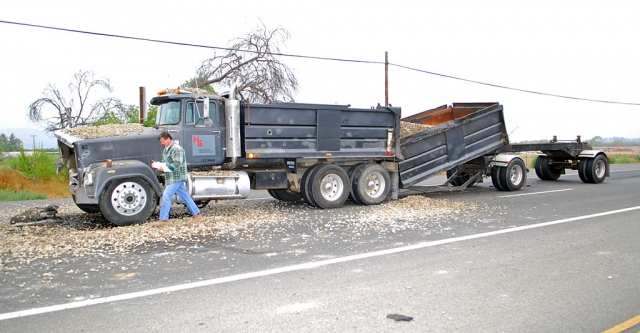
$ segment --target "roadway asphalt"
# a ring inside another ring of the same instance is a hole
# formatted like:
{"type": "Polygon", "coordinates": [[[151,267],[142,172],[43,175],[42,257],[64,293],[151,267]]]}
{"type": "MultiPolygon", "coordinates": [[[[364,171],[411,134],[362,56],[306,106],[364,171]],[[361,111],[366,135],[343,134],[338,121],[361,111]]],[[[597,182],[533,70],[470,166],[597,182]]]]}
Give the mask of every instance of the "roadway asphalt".
{"type": "MultiPolygon", "coordinates": [[[[268,242],[243,239],[207,242],[196,246],[172,246],[120,255],[66,258],[61,269],[75,273],[56,283],[42,283],[42,273],[53,263],[37,262],[28,267],[3,272],[0,288],[0,332],[42,331],[57,332],[109,331],[114,332],[279,332],[288,330],[298,332],[600,332],[640,315],[640,243],[637,236],[640,229],[640,202],[637,189],[640,185],[640,165],[612,165],[611,177],[601,184],[583,184],[573,171],[554,182],[537,180],[533,171],[528,174],[530,185],[517,192],[497,192],[488,180],[462,192],[439,191],[428,193],[428,197],[475,203],[489,208],[472,213],[446,217],[435,230],[405,230],[383,234],[363,231],[357,238],[323,232],[322,227],[334,215],[329,211],[316,211],[315,225],[297,226],[277,233],[268,242]],[[114,270],[94,270],[104,266],[135,267],[135,274],[128,276],[114,270]],[[412,321],[396,321],[386,317],[393,314],[412,317],[412,321]]],[[[348,205],[340,209],[347,212],[357,207],[348,205]]]]}

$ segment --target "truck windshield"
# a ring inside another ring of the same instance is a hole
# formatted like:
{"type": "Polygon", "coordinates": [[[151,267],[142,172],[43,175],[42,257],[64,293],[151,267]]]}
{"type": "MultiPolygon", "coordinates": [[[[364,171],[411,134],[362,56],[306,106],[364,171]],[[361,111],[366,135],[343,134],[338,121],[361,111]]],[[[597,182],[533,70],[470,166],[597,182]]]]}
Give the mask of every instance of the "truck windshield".
{"type": "Polygon", "coordinates": [[[158,106],[156,125],[171,125],[178,124],[180,120],[180,101],[170,101],[166,103],[158,106]]]}

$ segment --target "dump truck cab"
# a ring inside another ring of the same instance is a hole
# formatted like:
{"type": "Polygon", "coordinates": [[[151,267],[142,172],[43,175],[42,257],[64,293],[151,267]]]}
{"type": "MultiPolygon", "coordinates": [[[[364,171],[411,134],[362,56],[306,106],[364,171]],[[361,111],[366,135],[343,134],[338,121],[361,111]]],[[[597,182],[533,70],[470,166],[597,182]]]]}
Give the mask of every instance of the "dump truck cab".
{"type": "Polygon", "coordinates": [[[225,141],[226,131],[223,102],[220,97],[213,95],[205,95],[176,90],[169,92],[163,91],[157,96],[151,99],[151,104],[158,106],[156,122],[156,128],[166,130],[180,146],[184,148],[188,165],[194,167],[214,166],[222,164],[226,158],[225,149],[226,145],[225,141]]]}

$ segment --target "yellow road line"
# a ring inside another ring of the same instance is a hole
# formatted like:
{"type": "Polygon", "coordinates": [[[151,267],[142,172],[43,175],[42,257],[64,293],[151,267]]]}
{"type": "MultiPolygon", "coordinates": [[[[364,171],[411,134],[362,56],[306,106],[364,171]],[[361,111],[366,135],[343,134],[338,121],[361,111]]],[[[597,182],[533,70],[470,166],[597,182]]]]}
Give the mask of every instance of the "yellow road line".
{"type": "Polygon", "coordinates": [[[626,330],[633,327],[634,326],[640,324],[640,315],[639,315],[630,319],[611,328],[602,332],[603,333],[618,333],[626,330]]]}

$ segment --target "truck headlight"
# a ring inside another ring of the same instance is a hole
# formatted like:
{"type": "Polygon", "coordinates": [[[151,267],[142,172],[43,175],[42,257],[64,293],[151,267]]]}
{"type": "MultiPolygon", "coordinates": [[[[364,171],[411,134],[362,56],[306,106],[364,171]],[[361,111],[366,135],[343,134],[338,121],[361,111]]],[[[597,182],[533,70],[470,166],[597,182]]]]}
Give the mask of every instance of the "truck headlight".
{"type": "Polygon", "coordinates": [[[85,173],[84,176],[84,182],[83,180],[84,185],[93,185],[93,173],[85,173]]]}

